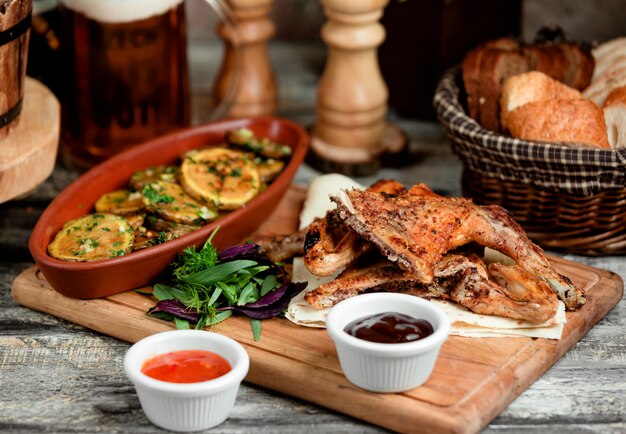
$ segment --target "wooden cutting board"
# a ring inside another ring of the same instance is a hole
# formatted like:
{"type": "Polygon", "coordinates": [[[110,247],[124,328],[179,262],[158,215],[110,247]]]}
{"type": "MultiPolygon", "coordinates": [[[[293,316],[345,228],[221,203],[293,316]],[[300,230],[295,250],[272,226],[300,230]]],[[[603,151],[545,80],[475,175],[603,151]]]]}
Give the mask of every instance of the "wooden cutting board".
{"type": "MultiPolygon", "coordinates": [[[[377,394],[364,391],[350,384],[342,374],[333,343],[324,330],[299,327],[282,318],[263,321],[261,340],[255,343],[247,318],[232,317],[212,329],[242,342],[250,354],[251,364],[246,381],[315,403],[399,432],[442,433],[475,433],[487,424],[568,350],[622,298],[624,282],[613,273],[557,258],[551,258],[557,269],[588,291],[587,303],[577,312],[567,313],[568,321],[561,340],[522,338],[486,338],[476,339],[451,336],[444,345],[432,375],[425,385],[409,392],[394,394],[377,394]]],[[[102,299],[81,300],[64,297],[52,289],[36,267],[31,267],[16,278],[12,288],[14,300],[18,303],[129,342],[134,342],[146,336],[174,328],[171,323],[147,317],[145,313],[155,302],[148,297],[131,291],[102,299]]],[[[272,216],[252,238],[291,232],[296,229],[298,216],[305,194],[304,189],[292,186],[272,216]]]]}

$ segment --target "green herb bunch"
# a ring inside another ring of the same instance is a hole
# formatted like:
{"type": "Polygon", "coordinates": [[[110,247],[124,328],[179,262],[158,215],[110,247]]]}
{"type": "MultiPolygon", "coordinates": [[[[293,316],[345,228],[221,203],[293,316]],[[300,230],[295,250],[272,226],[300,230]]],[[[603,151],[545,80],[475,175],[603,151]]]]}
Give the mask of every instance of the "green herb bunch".
{"type": "Polygon", "coordinates": [[[147,312],[151,316],[166,320],[175,321],[178,329],[189,329],[193,323],[197,329],[216,324],[226,319],[234,313],[246,315],[250,318],[254,339],[259,340],[261,331],[261,320],[281,315],[292,297],[303,289],[307,284],[288,282],[287,274],[281,264],[275,263],[259,253],[259,246],[253,243],[234,246],[218,253],[212,243],[214,231],[199,251],[192,246],[180,253],[172,264],[171,282],[155,284],[152,293],[159,302],[147,312]]]}

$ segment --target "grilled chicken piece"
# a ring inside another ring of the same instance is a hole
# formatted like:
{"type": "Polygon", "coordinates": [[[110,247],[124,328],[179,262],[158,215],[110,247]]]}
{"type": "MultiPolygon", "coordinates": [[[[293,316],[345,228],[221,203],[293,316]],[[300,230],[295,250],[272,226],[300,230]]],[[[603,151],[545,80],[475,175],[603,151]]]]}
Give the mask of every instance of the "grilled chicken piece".
{"type": "Polygon", "coordinates": [[[424,185],[420,184],[413,187],[405,193],[390,195],[361,190],[341,191],[339,195],[333,198],[340,216],[347,225],[365,239],[374,243],[389,260],[398,262],[401,268],[411,271],[422,284],[431,284],[435,277],[434,268],[447,252],[471,242],[492,248],[512,258],[520,267],[548,284],[564,302],[567,308],[573,310],[585,303],[584,294],[565,277],[557,273],[551,266],[540,248],[532,243],[507,211],[498,206],[477,206],[471,200],[463,198],[448,198],[437,195],[424,185]]]}
{"type": "MultiPolygon", "coordinates": [[[[350,228],[339,218],[337,210],[330,210],[324,218],[315,220],[309,227],[304,244],[304,263],[308,270],[319,276],[329,276],[334,274],[343,267],[351,263],[364,254],[372,250],[373,246],[350,228]]],[[[369,187],[366,191],[391,196],[406,192],[406,188],[400,183],[394,180],[380,180],[369,187]]]]}
{"type": "MultiPolygon", "coordinates": [[[[343,300],[362,293],[382,291],[387,292],[400,292],[409,293],[427,298],[433,297],[442,298],[447,298],[447,291],[429,293],[431,288],[421,283],[414,274],[401,269],[396,265],[372,251],[372,254],[363,256],[340,273],[336,279],[321,285],[315,289],[306,293],[304,298],[312,307],[322,309],[331,307],[343,300]]],[[[431,287],[436,290],[435,285],[431,287]]]]}
{"type": "Polygon", "coordinates": [[[304,264],[312,273],[321,276],[329,276],[334,274],[342,267],[353,262],[366,252],[371,250],[373,246],[343,223],[339,218],[336,209],[328,212],[324,218],[315,220],[309,227],[306,236],[304,246],[304,264]]]}
{"type": "Polygon", "coordinates": [[[486,278],[474,268],[468,267],[463,272],[459,283],[450,293],[451,299],[474,312],[481,314],[495,315],[537,323],[542,323],[553,317],[556,313],[558,306],[558,299],[547,283],[535,277],[517,265],[509,266],[498,264],[491,264],[488,269],[486,278]]]}
{"type": "Polygon", "coordinates": [[[371,255],[362,259],[342,272],[337,279],[322,285],[305,295],[305,300],[315,308],[328,308],[342,300],[366,292],[384,291],[389,292],[401,292],[426,298],[450,299],[477,313],[495,315],[538,323],[544,322],[555,315],[558,305],[558,299],[545,282],[537,279],[517,266],[506,266],[499,264],[491,264],[488,269],[476,255],[449,254],[444,256],[433,268],[434,276],[432,283],[425,284],[414,274],[379,256],[372,260],[371,255]],[[496,278],[490,281],[490,276],[496,278]]]}
{"type": "Polygon", "coordinates": [[[304,253],[304,246],[305,238],[308,230],[308,226],[294,233],[289,235],[277,237],[273,237],[269,239],[263,239],[256,241],[260,248],[260,252],[266,255],[271,260],[277,262],[282,262],[292,258],[295,256],[302,256],[304,253]]]}

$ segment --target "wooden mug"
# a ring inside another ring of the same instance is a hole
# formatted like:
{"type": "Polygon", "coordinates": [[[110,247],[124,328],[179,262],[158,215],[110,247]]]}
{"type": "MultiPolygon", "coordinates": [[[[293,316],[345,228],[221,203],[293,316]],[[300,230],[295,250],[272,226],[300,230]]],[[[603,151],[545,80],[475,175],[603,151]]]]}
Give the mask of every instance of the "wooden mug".
{"type": "Polygon", "coordinates": [[[5,138],[16,126],[22,109],[26,71],[27,60],[32,11],[32,0],[9,0],[5,6],[4,13],[0,15],[0,139],[5,138]]]}

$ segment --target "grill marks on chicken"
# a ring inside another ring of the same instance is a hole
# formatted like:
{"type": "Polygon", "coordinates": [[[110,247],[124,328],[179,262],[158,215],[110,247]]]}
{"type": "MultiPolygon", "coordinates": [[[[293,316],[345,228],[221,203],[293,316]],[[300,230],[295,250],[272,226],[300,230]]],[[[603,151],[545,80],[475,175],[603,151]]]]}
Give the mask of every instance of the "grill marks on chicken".
{"type": "Polygon", "coordinates": [[[553,317],[557,310],[558,300],[555,294],[545,282],[534,278],[517,265],[507,266],[500,264],[490,264],[488,268],[477,255],[447,254],[433,268],[433,280],[427,284],[421,281],[415,274],[401,269],[395,264],[379,256],[375,259],[364,257],[341,273],[335,280],[324,284],[305,294],[305,300],[315,308],[328,308],[345,299],[363,293],[382,291],[393,292],[401,292],[426,298],[434,298],[454,301],[479,314],[495,315],[538,323],[544,322],[553,317]]]}
{"type": "Polygon", "coordinates": [[[398,262],[400,266],[416,274],[423,283],[430,283],[433,279],[433,267],[447,251],[464,244],[468,241],[460,229],[462,224],[470,214],[469,200],[457,198],[447,199],[437,195],[422,185],[418,185],[405,194],[393,195],[383,195],[361,190],[342,191],[339,196],[331,199],[337,203],[340,215],[346,224],[361,236],[374,243],[388,259],[398,262]]]}

